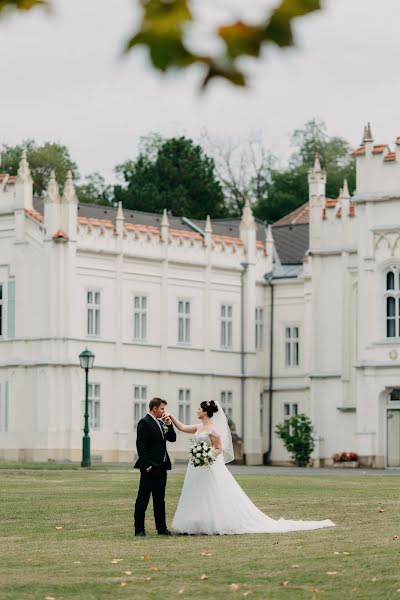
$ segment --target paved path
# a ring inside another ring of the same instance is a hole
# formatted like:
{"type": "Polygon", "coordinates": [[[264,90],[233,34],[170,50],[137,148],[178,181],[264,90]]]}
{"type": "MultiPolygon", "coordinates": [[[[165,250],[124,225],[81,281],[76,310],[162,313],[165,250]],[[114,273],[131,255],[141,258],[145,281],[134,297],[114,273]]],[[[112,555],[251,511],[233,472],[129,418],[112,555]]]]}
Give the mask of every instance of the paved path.
{"type": "MultiPolygon", "coordinates": [[[[271,476],[276,475],[283,475],[300,476],[304,475],[311,476],[325,475],[332,476],[340,475],[361,476],[400,476],[400,468],[382,469],[366,469],[360,468],[356,469],[336,468],[309,468],[265,466],[256,466],[228,465],[229,470],[236,475],[246,475],[246,474],[271,476]]],[[[24,469],[19,466],[17,469],[9,468],[0,469],[0,475],[2,471],[15,471],[15,470],[27,472],[38,470],[48,472],[69,472],[71,471],[80,472],[80,469],[59,469],[55,468],[49,469],[38,467],[38,469],[30,468],[24,469]]],[[[129,467],[125,468],[117,468],[112,465],[105,465],[103,470],[100,465],[96,465],[96,469],[88,470],[89,473],[100,473],[104,472],[113,473],[125,473],[130,471],[129,467]]],[[[172,473],[177,473],[181,474],[186,472],[186,464],[179,463],[174,465],[172,473]]]]}

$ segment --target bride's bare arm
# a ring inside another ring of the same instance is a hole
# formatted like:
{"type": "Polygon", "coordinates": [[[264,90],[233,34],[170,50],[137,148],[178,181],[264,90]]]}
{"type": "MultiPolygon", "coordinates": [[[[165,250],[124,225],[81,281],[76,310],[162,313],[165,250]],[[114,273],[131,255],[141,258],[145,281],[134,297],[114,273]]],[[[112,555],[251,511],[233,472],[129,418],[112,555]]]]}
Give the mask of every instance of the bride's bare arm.
{"type": "Polygon", "coordinates": [[[197,429],[197,425],[186,425],[181,422],[173,415],[168,413],[164,415],[164,418],[170,418],[172,422],[176,427],[178,429],[183,432],[188,433],[196,433],[197,429]]]}
{"type": "Polygon", "coordinates": [[[223,452],[221,438],[222,437],[211,434],[210,434],[210,438],[213,446],[214,454],[217,456],[223,452]]]}

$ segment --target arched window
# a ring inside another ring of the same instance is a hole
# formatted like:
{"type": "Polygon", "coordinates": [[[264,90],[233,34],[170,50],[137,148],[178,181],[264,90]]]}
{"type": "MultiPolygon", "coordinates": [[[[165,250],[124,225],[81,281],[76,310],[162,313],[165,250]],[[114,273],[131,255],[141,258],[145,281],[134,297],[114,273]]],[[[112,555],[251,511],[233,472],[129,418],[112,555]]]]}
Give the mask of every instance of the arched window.
{"type": "Polygon", "coordinates": [[[385,292],[386,314],[386,337],[389,338],[400,337],[400,269],[396,267],[392,267],[386,274],[386,287],[385,292]]]}

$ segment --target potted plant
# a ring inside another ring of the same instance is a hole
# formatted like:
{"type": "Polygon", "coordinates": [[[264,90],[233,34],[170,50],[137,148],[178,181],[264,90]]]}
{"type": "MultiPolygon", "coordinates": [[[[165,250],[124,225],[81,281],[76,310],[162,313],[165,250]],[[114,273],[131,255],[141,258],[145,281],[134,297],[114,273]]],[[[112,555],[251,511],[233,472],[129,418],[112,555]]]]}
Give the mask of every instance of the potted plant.
{"type": "Polygon", "coordinates": [[[359,458],[357,453],[353,452],[341,452],[333,455],[332,460],[333,458],[333,467],[340,468],[359,468],[359,458]]]}

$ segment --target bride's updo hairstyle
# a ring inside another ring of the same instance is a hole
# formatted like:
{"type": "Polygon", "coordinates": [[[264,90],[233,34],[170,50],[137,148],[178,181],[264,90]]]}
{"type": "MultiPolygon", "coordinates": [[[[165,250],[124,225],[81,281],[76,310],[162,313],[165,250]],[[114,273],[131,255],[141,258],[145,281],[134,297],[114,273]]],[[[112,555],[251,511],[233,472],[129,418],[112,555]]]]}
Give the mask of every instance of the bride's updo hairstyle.
{"type": "Polygon", "coordinates": [[[200,406],[204,412],[206,412],[209,418],[212,418],[213,414],[217,412],[218,412],[218,408],[216,404],[213,400],[209,401],[205,401],[201,402],[200,406]]]}

